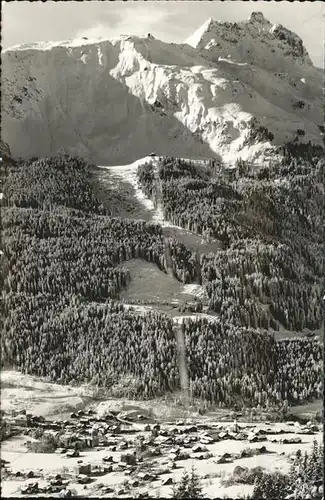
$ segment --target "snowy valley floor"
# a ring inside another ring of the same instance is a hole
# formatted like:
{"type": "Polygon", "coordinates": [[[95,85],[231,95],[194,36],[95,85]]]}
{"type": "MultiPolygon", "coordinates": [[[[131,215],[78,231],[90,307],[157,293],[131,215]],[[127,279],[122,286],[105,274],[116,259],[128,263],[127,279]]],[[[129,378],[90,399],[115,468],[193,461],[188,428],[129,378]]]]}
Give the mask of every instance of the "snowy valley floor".
{"type": "MultiPolygon", "coordinates": [[[[170,497],[172,492],[172,484],[165,484],[165,480],[179,481],[185,469],[190,470],[193,464],[202,480],[203,490],[207,497],[224,497],[235,498],[240,495],[253,493],[253,486],[240,483],[227,486],[222,482],[228,480],[237,466],[250,469],[260,466],[266,470],[288,472],[292,455],[299,449],[304,452],[310,450],[313,440],[322,441],[322,428],[303,425],[292,422],[283,423],[265,421],[265,415],[261,415],[261,422],[248,422],[238,413],[237,420],[239,427],[235,433],[233,428],[234,413],[227,410],[214,410],[201,417],[198,413],[175,405],[172,401],[149,401],[145,402],[110,399],[99,402],[88,386],[73,388],[45,382],[37,378],[10,371],[3,371],[1,375],[2,383],[2,408],[6,410],[27,408],[27,412],[53,419],[67,418],[65,425],[72,426],[70,417],[66,417],[67,403],[69,399],[69,411],[84,409],[87,416],[87,409],[93,408],[97,419],[102,419],[111,412],[117,413],[120,418],[125,420],[119,431],[108,430],[106,437],[112,443],[80,451],[80,457],[69,458],[63,453],[35,453],[27,451],[26,440],[33,441],[31,437],[21,434],[8,439],[2,443],[1,459],[8,462],[9,475],[3,475],[2,494],[6,497],[21,495],[21,489],[37,481],[39,489],[49,484],[49,478],[59,474],[67,481],[68,488],[74,490],[80,496],[98,496],[113,497],[117,494],[122,497],[145,492],[155,496],[170,497]],[[125,453],[132,454],[135,450],[135,443],[141,436],[148,441],[152,427],[155,422],[162,425],[149,449],[159,450],[160,454],[156,456],[148,454],[133,472],[131,467],[121,462],[125,453]],[[94,478],[86,488],[77,482],[79,464],[104,465],[103,457],[111,456],[112,471],[94,478]],[[257,455],[240,457],[244,450],[249,454],[256,450],[257,455]],[[176,439],[172,444],[167,437],[173,434],[176,439]],[[28,472],[35,475],[32,479],[25,476],[28,472]],[[139,472],[141,468],[148,476],[139,472]],[[290,439],[298,442],[290,443],[290,439]],[[201,451],[196,447],[201,445],[201,451]],[[130,490],[127,483],[131,484],[130,490]]],[[[321,403],[314,404],[310,417],[321,403]]]]}

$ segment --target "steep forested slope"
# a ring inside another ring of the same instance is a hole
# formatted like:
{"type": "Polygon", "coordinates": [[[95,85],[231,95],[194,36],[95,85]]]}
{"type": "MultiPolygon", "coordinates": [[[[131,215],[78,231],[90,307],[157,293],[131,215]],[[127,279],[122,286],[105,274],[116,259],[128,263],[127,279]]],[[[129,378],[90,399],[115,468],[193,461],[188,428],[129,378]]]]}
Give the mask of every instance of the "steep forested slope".
{"type": "Polygon", "coordinates": [[[307,146],[288,146],[285,150],[286,158],[280,162],[259,170],[240,161],[237,169],[240,176],[231,182],[227,181],[221,173],[207,179],[194,166],[183,161],[171,158],[163,159],[157,171],[150,163],[139,168],[138,177],[145,192],[157,203],[162,203],[165,218],[180,226],[221,241],[223,249],[214,254],[201,254],[200,259],[201,282],[206,286],[211,309],[219,313],[222,318],[229,319],[236,325],[278,329],[281,325],[289,330],[302,331],[305,327],[315,331],[322,325],[323,257],[324,227],[323,222],[324,200],[324,165],[322,148],[307,146]]]}
{"type": "MultiPolygon", "coordinates": [[[[185,168],[169,159],[161,167],[162,186],[172,183],[172,171],[178,179],[177,201],[173,210],[176,219],[181,208],[186,221],[192,212],[183,208],[185,190],[200,193],[197,203],[216,192],[223,197],[225,234],[224,249],[213,255],[201,255],[199,268],[196,255],[175,239],[165,239],[160,225],[110,216],[109,199],[104,207],[97,199],[92,188],[92,168],[80,159],[63,156],[7,165],[2,212],[2,246],[4,266],[2,360],[25,372],[46,376],[65,383],[88,381],[110,388],[119,381],[126,380],[125,394],[141,397],[153,397],[179,388],[179,378],[174,324],[169,316],[154,312],[144,315],[123,307],[118,300],[120,290],[128,285],[131,277],[123,262],[135,257],[154,263],[163,272],[167,272],[165,250],[167,240],[175,275],[186,283],[201,274],[210,298],[210,307],[220,313],[220,320],[215,322],[188,320],[182,326],[186,342],[186,352],[192,396],[222,405],[230,405],[240,402],[253,405],[282,405],[284,401],[296,402],[321,395],[322,349],[320,341],[309,339],[276,342],[269,326],[271,316],[289,329],[299,327],[304,313],[306,326],[317,328],[319,324],[318,297],[320,285],[317,268],[311,256],[317,257],[321,234],[316,237],[312,221],[307,224],[302,244],[315,248],[315,255],[309,247],[303,252],[295,239],[289,247],[290,234],[284,233],[283,241],[271,243],[269,234],[259,230],[249,237],[226,229],[234,222],[225,209],[235,201],[235,211],[243,210],[243,200],[247,197],[241,185],[257,183],[247,174],[241,183],[211,181],[212,191],[204,185],[207,179],[198,179],[196,170],[190,165],[185,168]],[[280,312],[277,319],[276,312],[260,311],[269,304],[273,308],[277,303],[280,312]],[[313,292],[316,302],[308,305],[313,292]],[[281,317],[288,308],[287,320],[281,317]]],[[[308,166],[308,175],[302,177],[302,186],[309,186],[311,196],[305,201],[305,211],[314,210],[314,222],[317,223],[315,208],[323,185],[320,166],[308,166]]],[[[290,204],[293,218],[286,221],[289,226],[295,222],[295,212],[290,204]]],[[[263,211],[257,204],[256,212],[263,211]]]]}

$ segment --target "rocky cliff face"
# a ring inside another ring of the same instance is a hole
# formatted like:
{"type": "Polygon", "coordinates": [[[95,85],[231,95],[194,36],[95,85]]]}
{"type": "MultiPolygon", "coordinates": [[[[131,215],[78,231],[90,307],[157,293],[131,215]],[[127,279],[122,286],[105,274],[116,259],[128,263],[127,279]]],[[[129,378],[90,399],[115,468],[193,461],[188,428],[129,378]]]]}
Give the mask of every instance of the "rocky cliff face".
{"type": "Polygon", "coordinates": [[[237,157],[262,160],[270,156],[275,146],[294,139],[300,129],[299,140],[322,143],[318,125],[322,124],[321,104],[322,92],[322,72],[313,66],[300,38],[282,26],[273,26],[259,13],[253,13],[249,21],[241,23],[225,23],[209,20],[184,44],[167,44],[150,36],[146,38],[122,36],[112,40],[79,39],[67,42],[30,44],[9,49],[2,54],[2,139],[10,144],[13,155],[25,156],[40,155],[51,155],[61,152],[80,155],[91,161],[102,164],[127,163],[154,151],[158,154],[199,157],[216,156],[230,163],[237,157]]]}
{"type": "Polygon", "coordinates": [[[231,58],[232,62],[252,64],[269,71],[282,71],[299,76],[302,68],[313,67],[312,62],[306,50],[300,37],[281,25],[273,25],[265,18],[261,12],[253,12],[248,21],[238,23],[222,22],[210,19],[195,33],[186,42],[196,48],[208,58],[216,60],[221,57],[231,58]]]}

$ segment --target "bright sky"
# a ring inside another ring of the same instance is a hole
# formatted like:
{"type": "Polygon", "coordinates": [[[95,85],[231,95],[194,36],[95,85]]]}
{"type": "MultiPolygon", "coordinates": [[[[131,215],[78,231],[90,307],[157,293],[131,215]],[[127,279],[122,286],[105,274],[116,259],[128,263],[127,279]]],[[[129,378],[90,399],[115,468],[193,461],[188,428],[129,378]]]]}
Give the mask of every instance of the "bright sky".
{"type": "Polygon", "coordinates": [[[252,11],[262,11],[265,17],[273,23],[280,23],[298,34],[302,39],[314,63],[320,67],[324,67],[324,31],[325,5],[322,1],[307,2],[267,2],[263,1],[245,2],[238,0],[221,2],[216,1],[136,1],[110,1],[100,2],[93,0],[85,2],[62,1],[30,2],[26,1],[12,2],[2,2],[2,49],[22,43],[49,40],[63,40],[81,36],[96,36],[109,37],[124,34],[146,35],[149,31],[156,37],[168,42],[182,42],[206,21],[210,17],[219,20],[238,21],[247,19],[252,11]]]}

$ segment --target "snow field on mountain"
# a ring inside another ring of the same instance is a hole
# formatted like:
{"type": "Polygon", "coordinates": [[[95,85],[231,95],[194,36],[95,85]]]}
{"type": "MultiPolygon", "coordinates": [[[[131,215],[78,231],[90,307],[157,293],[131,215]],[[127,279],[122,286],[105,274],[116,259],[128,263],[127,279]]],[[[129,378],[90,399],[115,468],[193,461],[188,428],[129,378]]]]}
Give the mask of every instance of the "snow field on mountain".
{"type": "MultiPolygon", "coordinates": [[[[267,141],[244,145],[249,132],[251,120],[255,117],[273,133],[275,145],[293,138],[298,128],[302,127],[301,116],[292,107],[292,102],[288,97],[292,92],[292,84],[297,87],[296,80],[302,83],[301,79],[293,78],[294,82],[279,77],[269,71],[254,67],[246,62],[239,62],[219,57],[212,69],[204,59],[193,65],[193,54],[189,52],[186,58],[181,46],[172,47],[157,41],[145,43],[146,51],[138,41],[123,41],[123,52],[116,67],[110,72],[115,78],[125,83],[132,94],[154,105],[159,103],[193,133],[199,133],[203,140],[227,163],[233,163],[238,156],[250,161],[268,154],[273,148],[273,144],[267,141]],[[161,65],[160,53],[164,53],[164,66],[161,65]]],[[[312,101],[306,107],[303,126],[307,133],[318,135],[316,115],[320,112],[312,101]]]]}
{"type": "Polygon", "coordinates": [[[109,38],[105,39],[100,37],[76,37],[76,38],[63,41],[42,41],[22,44],[13,46],[2,51],[4,53],[11,51],[18,50],[27,50],[48,51],[54,48],[61,47],[72,48],[79,47],[97,44],[109,40],[109,38]]]}
{"type": "Polygon", "coordinates": [[[129,164],[132,157],[143,157],[149,149],[162,154],[198,157],[217,157],[227,163],[233,163],[240,157],[246,160],[264,162],[274,154],[274,147],[295,139],[298,129],[304,129],[305,135],[298,140],[322,144],[322,138],[318,126],[323,124],[321,107],[322,93],[322,72],[313,65],[300,38],[281,25],[273,25],[256,11],[247,22],[231,23],[209,20],[184,44],[166,43],[152,37],[122,36],[111,39],[79,38],[70,41],[33,43],[7,49],[3,52],[2,119],[3,139],[10,144],[14,155],[47,156],[62,151],[83,157],[99,164],[129,164]],[[253,118],[257,128],[264,127],[275,136],[271,143],[261,136],[250,138],[253,118]]]}

